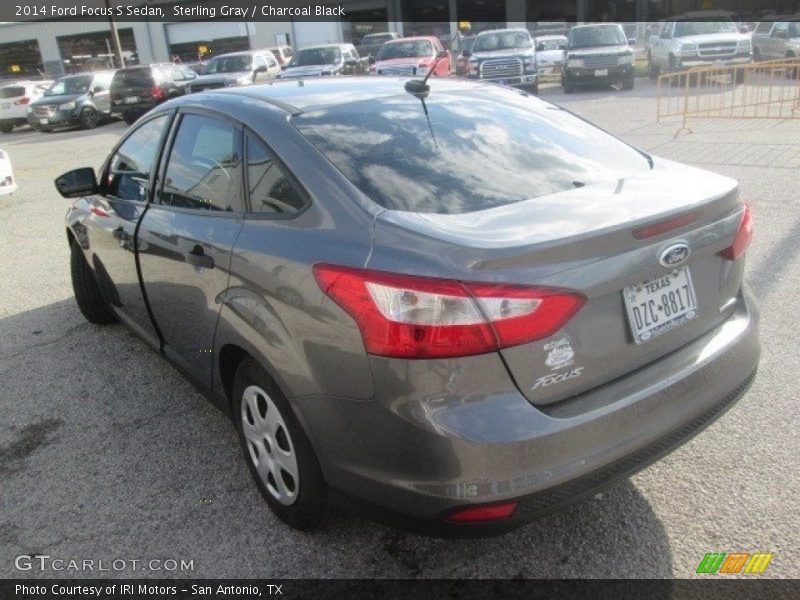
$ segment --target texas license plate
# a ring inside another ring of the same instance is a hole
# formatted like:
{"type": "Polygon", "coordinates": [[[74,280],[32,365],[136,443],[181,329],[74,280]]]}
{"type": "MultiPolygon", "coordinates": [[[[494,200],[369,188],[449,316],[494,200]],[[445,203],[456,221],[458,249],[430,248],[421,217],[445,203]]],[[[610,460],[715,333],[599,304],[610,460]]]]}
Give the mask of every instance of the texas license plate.
{"type": "Polygon", "coordinates": [[[49,119],[45,118],[41,118],[40,117],[39,122],[42,125],[46,125],[49,123],[49,119]]]}
{"type": "Polygon", "coordinates": [[[623,289],[623,295],[633,338],[636,343],[640,344],[677,327],[697,316],[697,303],[689,269],[685,267],[663,276],[634,286],[628,286],[623,289]]]}
{"type": "Polygon", "coordinates": [[[139,97],[137,96],[130,96],[124,98],[124,102],[127,104],[134,104],[139,102],[139,97]]]}
{"type": "Polygon", "coordinates": [[[594,76],[596,77],[600,77],[607,76],[608,74],[608,69],[598,69],[594,71],[594,76]]]}

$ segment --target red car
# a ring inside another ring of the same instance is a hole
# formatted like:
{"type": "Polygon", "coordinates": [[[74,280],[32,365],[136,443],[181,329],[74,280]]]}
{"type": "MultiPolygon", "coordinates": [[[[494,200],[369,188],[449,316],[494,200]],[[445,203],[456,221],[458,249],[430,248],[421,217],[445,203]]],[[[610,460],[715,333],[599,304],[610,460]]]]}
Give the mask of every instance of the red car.
{"type": "Polygon", "coordinates": [[[375,62],[370,68],[370,74],[385,75],[427,75],[431,68],[436,65],[433,75],[440,76],[449,76],[451,59],[450,52],[445,50],[438,38],[431,36],[415,37],[403,38],[385,43],[376,55],[375,62]]]}

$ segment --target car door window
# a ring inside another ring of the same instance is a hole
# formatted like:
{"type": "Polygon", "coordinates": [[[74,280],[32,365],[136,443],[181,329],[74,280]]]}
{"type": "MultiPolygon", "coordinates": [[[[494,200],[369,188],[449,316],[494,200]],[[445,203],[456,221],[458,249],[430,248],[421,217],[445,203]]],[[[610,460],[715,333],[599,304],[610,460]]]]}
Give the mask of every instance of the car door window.
{"type": "Polygon", "coordinates": [[[182,118],[170,152],[159,203],[177,207],[212,211],[243,212],[241,177],[241,135],[238,129],[226,122],[205,115],[186,114],[182,118]]]}
{"type": "Polygon", "coordinates": [[[305,195],[294,184],[273,158],[264,143],[248,135],[247,144],[247,176],[251,211],[255,213],[277,214],[284,215],[296,213],[302,209],[305,204],[305,195]]]}
{"type": "Polygon", "coordinates": [[[760,22],[757,26],[754,33],[760,34],[764,34],[769,33],[772,27],[772,22],[760,22]]]}
{"type": "Polygon", "coordinates": [[[110,162],[106,177],[106,194],[120,199],[146,202],[149,185],[150,174],[156,161],[156,155],[167,119],[167,114],[147,121],[130,134],[115,153],[110,162]]]}

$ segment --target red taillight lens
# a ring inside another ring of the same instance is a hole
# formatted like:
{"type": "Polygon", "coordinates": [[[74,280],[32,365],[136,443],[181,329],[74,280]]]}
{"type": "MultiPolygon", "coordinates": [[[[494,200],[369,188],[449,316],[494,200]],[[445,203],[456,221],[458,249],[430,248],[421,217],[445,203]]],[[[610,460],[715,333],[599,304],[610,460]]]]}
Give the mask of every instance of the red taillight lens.
{"type": "Polygon", "coordinates": [[[14,102],[15,105],[26,105],[31,102],[31,98],[29,97],[22,97],[14,102]]]}
{"type": "Polygon", "coordinates": [[[327,265],[315,265],[314,274],[321,289],[354,318],[360,330],[368,353],[383,356],[409,358],[440,358],[480,354],[548,337],[560,329],[583,305],[585,298],[576,292],[544,288],[474,283],[401,275],[327,265]]]}
{"type": "Polygon", "coordinates": [[[448,516],[445,520],[452,523],[471,523],[493,521],[508,518],[512,516],[518,505],[517,501],[508,503],[490,506],[476,507],[471,507],[457,510],[448,516]]]}
{"type": "Polygon", "coordinates": [[[733,244],[720,253],[720,255],[730,260],[735,260],[745,253],[752,240],[753,234],[753,223],[752,210],[749,205],[745,205],[740,224],[736,234],[733,244]]]}
{"type": "Polygon", "coordinates": [[[152,98],[156,100],[160,100],[164,98],[165,94],[164,90],[158,86],[153,86],[150,91],[152,98]]]}
{"type": "Polygon", "coordinates": [[[645,239],[659,235],[666,232],[686,226],[698,220],[700,212],[692,212],[683,215],[655,223],[633,230],[633,236],[637,239],[645,239]]]}

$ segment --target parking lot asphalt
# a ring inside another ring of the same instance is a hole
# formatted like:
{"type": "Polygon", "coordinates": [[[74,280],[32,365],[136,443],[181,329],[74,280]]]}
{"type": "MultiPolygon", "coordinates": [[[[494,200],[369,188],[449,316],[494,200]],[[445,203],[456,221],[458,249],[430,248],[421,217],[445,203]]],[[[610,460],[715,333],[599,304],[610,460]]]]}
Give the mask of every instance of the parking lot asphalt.
{"type": "Polygon", "coordinates": [[[308,535],[290,530],[272,515],[251,482],[231,424],[165,361],[121,326],[99,328],[84,321],[72,297],[63,217],[69,202],[56,194],[52,180],[67,169],[99,165],[126,126],[118,122],[90,131],[68,131],[45,134],[24,130],[0,137],[0,147],[11,156],[20,191],[0,201],[0,577],[91,576],[152,577],[691,577],[706,552],[771,552],[775,555],[764,576],[800,578],[800,512],[800,448],[797,374],[800,370],[797,329],[797,287],[800,280],[800,121],[710,120],[692,122],[692,132],[675,137],[679,123],[655,123],[654,85],[641,79],[633,91],[600,90],[565,96],[557,86],[542,87],[542,98],[561,104],[649,152],[739,178],[744,196],[754,207],[756,236],[748,255],[747,278],[761,304],[763,356],[758,377],[747,395],[715,424],[672,455],[589,501],[500,538],[443,541],[400,532],[348,515],[337,515],[326,530],[308,535]],[[193,571],[21,572],[13,567],[16,556],[34,553],[67,559],[192,559],[193,571]]]}

